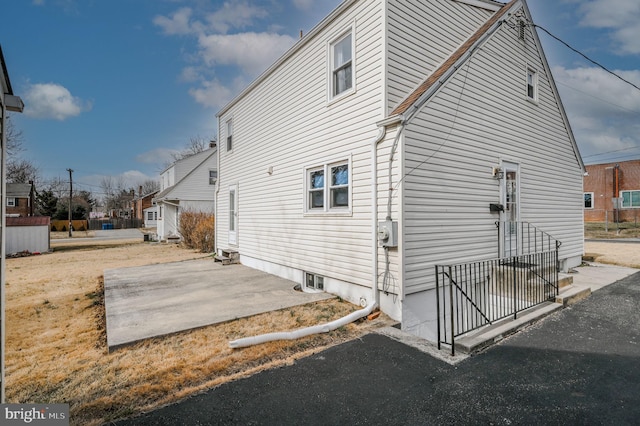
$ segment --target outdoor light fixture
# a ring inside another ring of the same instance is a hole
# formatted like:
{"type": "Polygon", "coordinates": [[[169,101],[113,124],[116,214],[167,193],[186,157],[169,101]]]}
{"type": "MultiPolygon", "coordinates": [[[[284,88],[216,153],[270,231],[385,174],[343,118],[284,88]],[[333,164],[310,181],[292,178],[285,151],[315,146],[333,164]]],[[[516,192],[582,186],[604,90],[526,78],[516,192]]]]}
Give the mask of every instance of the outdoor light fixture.
{"type": "Polygon", "coordinates": [[[492,170],[493,179],[500,180],[504,178],[504,170],[500,167],[493,167],[492,170]]]}

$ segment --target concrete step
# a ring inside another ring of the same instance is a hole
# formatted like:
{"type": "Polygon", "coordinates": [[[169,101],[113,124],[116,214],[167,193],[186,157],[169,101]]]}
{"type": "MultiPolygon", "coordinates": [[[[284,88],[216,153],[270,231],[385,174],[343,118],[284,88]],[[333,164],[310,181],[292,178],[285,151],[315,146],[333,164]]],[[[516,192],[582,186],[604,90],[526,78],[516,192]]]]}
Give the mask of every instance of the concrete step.
{"type": "Polygon", "coordinates": [[[560,289],[567,287],[573,284],[574,278],[572,274],[559,273],[558,278],[558,285],[560,289]]]}
{"type": "Polygon", "coordinates": [[[562,288],[556,298],[556,303],[563,306],[568,306],[586,298],[591,295],[591,287],[577,286],[573,285],[573,284],[562,288]]]}
{"type": "Polygon", "coordinates": [[[508,336],[533,323],[546,316],[563,308],[563,305],[551,302],[544,303],[519,313],[515,321],[512,317],[504,319],[496,323],[473,332],[468,333],[464,336],[460,337],[455,340],[456,351],[458,351],[469,354],[477,352],[498,342],[508,336]]]}

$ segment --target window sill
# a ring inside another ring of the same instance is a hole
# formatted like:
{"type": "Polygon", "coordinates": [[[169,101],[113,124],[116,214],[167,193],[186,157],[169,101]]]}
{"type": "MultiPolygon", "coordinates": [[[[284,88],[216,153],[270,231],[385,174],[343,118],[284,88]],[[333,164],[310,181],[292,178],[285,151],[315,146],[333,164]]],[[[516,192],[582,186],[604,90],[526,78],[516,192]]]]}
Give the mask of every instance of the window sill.
{"type": "Polygon", "coordinates": [[[335,96],[329,98],[327,104],[327,106],[331,106],[336,103],[337,103],[346,98],[356,93],[355,87],[351,89],[350,89],[335,96]]]}
{"type": "Polygon", "coordinates": [[[316,212],[312,211],[308,211],[304,212],[303,217],[351,217],[354,215],[350,209],[349,211],[320,211],[316,212]]]}

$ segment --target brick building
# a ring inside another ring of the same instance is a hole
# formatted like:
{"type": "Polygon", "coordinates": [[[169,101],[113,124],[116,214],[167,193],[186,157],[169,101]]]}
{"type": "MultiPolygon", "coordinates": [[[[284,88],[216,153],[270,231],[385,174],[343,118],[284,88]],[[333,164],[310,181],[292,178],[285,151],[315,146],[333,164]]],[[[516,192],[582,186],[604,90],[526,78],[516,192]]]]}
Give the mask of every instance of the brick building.
{"type": "Polygon", "coordinates": [[[584,222],[614,222],[618,221],[622,222],[637,221],[640,215],[640,159],[627,161],[588,165],[586,166],[587,174],[584,178],[584,222]]]}
{"type": "Polygon", "coordinates": [[[33,216],[34,212],[34,201],[35,191],[32,183],[6,183],[6,213],[8,216],[19,217],[24,217],[33,216]]]}

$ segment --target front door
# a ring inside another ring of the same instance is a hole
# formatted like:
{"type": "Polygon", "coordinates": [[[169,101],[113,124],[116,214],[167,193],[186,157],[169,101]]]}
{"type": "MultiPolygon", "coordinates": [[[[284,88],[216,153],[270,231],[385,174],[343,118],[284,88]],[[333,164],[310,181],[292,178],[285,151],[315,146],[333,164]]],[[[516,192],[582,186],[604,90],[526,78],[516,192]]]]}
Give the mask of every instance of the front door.
{"type": "Polygon", "coordinates": [[[233,185],[229,187],[229,229],[228,242],[233,245],[237,245],[238,225],[238,190],[237,185],[233,185]]]}
{"type": "Polygon", "coordinates": [[[518,223],[520,215],[519,206],[519,166],[514,163],[507,163],[503,163],[504,177],[502,181],[501,189],[502,203],[504,207],[504,211],[501,216],[503,240],[503,247],[502,254],[504,257],[515,256],[519,253],[518,223]]]}

